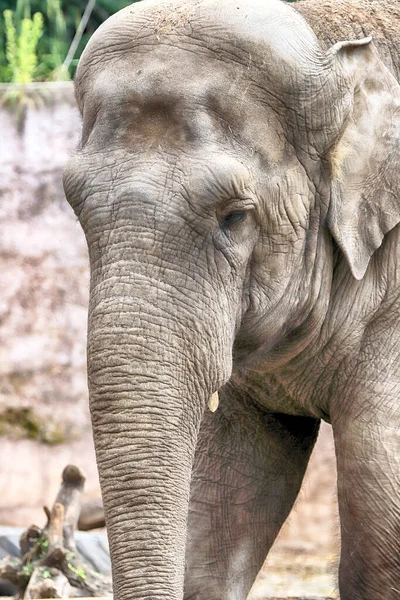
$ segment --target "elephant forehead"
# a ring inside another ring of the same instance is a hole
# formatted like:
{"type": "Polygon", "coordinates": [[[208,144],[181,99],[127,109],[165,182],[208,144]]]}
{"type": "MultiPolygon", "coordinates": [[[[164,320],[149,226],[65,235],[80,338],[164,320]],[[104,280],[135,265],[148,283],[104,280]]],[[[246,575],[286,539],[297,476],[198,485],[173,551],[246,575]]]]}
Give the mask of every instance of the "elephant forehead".
{"type": "Polygon", "coordinates": [[[82,100],[91,86],[91,78],[110,66],[110,82],[124,74],[135,78],[142,58],[150,55],[155,58],[154,49],[158,50],[158,69],[171,69],[170,80],[177,79],[181,84],[187,80],[192,86],[196,84],[198,72],[206,65],[209,78],[214,72],[219,77],[223,71],[233,77],[245,69],[249,79],[254,79],[261,86],[275,88],[275,93],[297,86],[321,65],[320,49],[314,35],[300,15],[279,0],[191,0],[144,0],[119,12],[102,25],[91,39],[81,59],[76,79],[78,100],[82,106],[82,100]],[[181,50],[181,53],[172,53],[172,49],[181,50]],[[174,65],[178,65],[178,73],[174,71],[174,65]]]}
{"type": "Polygon", "coordinates": [[[198,61],[196,55],[186,49],[171,47],[165,60],[165,46],[154,46],[146,52],[134,52],[108,63],[92,77],[90,85],[86,90],[83,114],[83,147],[89,138],[95,149],[118,147],[127,148],[130,152],[149,151],[154,149],[199,150],[202,146],[208,154],[212,145],[231,148],[237,146],[253,155],[255,151],[265,153],[267,162],[279,162],[283,155],[286,137],[284,133],[285,123],[277,114],[273,95],[271,103],[262,101],[260,88],[248,81],[247,68],[217,61],[214,67],[210,68],[210,60],[198,61]]]}

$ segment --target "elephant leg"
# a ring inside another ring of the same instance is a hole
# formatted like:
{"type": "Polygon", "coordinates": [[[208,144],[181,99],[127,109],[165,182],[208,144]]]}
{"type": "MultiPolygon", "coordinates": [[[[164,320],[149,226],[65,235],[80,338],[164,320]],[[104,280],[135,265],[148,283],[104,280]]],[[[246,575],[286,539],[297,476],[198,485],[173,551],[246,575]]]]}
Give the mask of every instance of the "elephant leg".
{"type": "Polygon", "coordinates": [[[202,422],[192,478],[186,553],[185,600],[244,600],[266,556],[290,510],[298,493],[309,458],[318,433],[319,421],[315,419],[268,413],[229,383],[220,393],[220,406],[214,415],[207,411],[202,422]]]}
{"type": "Polygon", "coordinates": [[[400,495],[399,491],[400,471],[400,426],[399,411],[389,410],[389,402],[382,400],[379,404],[379,410],[371,410],[366,402],[363,409],[346,411],[332,421],[334,431],[338,470],[338,493],[342,543],[339,576],[340,600],[398,600],[400,596],[400,495]]]}
{"type": "Polygon", "coordinates": [[[364,334],[362,347],[356,360],[342,363],[341,368],[337,373],[335,395],[331,402],[331,419],[335,441],[338,472],[338,494],[342,544],[339,576],[340,600],[398,600],[400,595],[400,384],[398,332],[400,328],[399,312],[395,310],[388,316],[387,310],[373,321],[364,334]]]}

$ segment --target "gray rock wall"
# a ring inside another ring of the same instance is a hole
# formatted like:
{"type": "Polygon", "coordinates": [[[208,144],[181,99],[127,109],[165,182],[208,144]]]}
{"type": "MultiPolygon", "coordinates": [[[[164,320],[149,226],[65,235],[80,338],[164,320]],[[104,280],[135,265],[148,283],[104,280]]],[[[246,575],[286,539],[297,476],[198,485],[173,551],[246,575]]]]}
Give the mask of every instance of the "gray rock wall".
{"type": "Polygon", "coordinates": [[[30,106],[27,111],[23,130],[19,131],[15,110],[0,108],[0,399],[0,523],[28,525],[31,520],[43,521],[41,506],[52,501],[63,468],[67,462],[77,462],[88,474],[87,494],[99,494],[88,413],[85,358],[86,319],[88,292],[88,269],[86,243],[79,225],[63,194],[61,179],[62,168],[78,141],[80,118],[75,105],[72,83],[32,85],[28,90],[30,106]],[[34,104],[39,102],[43,105],[35,109],[34,104]]]}

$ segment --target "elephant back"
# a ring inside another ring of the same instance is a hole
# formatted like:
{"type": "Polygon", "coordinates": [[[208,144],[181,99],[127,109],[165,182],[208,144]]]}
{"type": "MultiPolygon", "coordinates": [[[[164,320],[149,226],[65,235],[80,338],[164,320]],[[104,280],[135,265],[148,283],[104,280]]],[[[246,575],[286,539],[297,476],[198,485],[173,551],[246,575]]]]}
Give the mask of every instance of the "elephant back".
{"type": "Polygon", "coordinates": [[[325,49],[329,48],[338,41],[346,40],[359,39],[372,36],[383,61],[400,82],[400,2],[396,0],[298,0],[293,6],[300,12],[309,24],[325,49]]]}

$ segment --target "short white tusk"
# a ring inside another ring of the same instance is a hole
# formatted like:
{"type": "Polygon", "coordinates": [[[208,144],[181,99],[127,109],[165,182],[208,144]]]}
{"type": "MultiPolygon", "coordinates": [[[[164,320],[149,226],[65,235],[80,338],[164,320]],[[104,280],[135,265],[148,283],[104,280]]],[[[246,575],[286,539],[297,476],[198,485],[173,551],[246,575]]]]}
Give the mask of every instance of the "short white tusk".
{"type": "Polygon", "coordinates": [[[217,391],[213,393],[208,402],[208,406],[210,411],[214,413],[217,409],[219,405],[219,398],[218,391],[217,391]]]}

